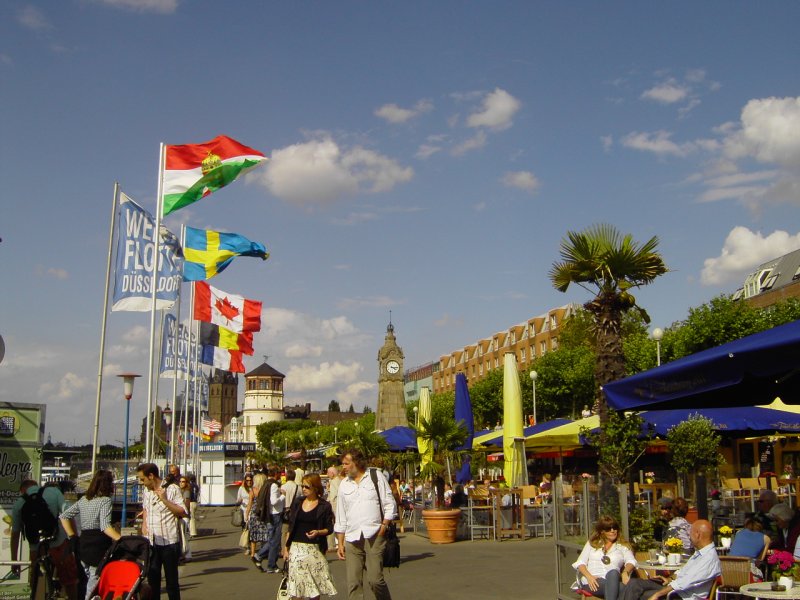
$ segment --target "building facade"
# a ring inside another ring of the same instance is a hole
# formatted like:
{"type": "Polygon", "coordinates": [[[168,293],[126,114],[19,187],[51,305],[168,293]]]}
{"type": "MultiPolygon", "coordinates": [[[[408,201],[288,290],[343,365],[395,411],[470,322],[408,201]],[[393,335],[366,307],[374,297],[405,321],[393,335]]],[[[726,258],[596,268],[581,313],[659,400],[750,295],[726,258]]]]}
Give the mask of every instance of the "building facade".
{"type": "Polygon", "coordinates": [[[522,369],[532,364],[534,360],[547,352],[558,348],[559,329],[564,320],[580,309],[578,304],[569,304],[550,310],[546,313],[529,319],[508,329],[440,357],[439,368],[431,373],[434,393],[440,393],[454,390],[456,373],[464,372],[469,384],[481,380],[493,370],[503,368],[503,357],[506,352],[516,353],[518,367],[522,369]]]}
{"type": "Polygon", "coordinates": [[[406,403],[416,401],[419,399],[420,390],[424,387],[433,390],[433,379],[434,373],[439,371],[440,363],[436,361],[407,370],[404,376],[404,391],[406,403]]]}
{"type": "Polygon", "coordinates": [[[238,401],[238,376],[230,372],[215,369],[208,377],[208,414],[209,418],[219,421],[224,427],[228,425],[232,419],[237,415],[238,401]]]}
{"type": "Polygon", "coordinates": [[[260,423],[284,420],[284,393],[283,384],[285,376],[265,362],[245,375],[244,405],[238,428],[242,442],[257,442],[256,435],[256,429],[260,423]]]}
{"type": "Polygon", "coordinates": [[[763,263],[747,276],[742,287],[735,291],[733,300],[744,300],[749,304],[757,308],[764,308],[786,299],[800,297],[800,249],[763,263]]]}

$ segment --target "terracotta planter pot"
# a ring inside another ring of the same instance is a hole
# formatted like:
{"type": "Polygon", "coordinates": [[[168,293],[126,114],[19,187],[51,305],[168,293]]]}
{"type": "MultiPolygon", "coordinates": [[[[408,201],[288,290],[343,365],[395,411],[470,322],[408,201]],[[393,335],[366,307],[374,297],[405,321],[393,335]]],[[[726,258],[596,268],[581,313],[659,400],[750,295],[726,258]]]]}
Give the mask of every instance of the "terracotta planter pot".
{"type": "Polygon", "coordinates": [[[422,513],[428,532],[430,542],[436,544],[445,544],[455,542],[458,523],[462,512],[458,509],[446,509],[444,510],[423,510],[422,513]]]}

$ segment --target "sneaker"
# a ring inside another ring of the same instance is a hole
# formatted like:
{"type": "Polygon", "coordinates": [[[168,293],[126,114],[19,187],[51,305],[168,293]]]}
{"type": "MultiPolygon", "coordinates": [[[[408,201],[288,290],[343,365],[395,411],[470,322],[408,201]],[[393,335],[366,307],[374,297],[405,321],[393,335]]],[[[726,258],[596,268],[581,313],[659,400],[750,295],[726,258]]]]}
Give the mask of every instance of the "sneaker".
{"type": "Polygon", "coordinates": [[[251,560],[255,565],[257,567],[260,569],[262,564],[262,561],[257,558],[257,556],[253,556],[252,558],[251,556],[251,560]]]}
{"type": "Polygon", "coordinates": [[[279,570],[281,569],[276,568],[268,568],[263,572],[274,574],[282,572],[279,570]]]}

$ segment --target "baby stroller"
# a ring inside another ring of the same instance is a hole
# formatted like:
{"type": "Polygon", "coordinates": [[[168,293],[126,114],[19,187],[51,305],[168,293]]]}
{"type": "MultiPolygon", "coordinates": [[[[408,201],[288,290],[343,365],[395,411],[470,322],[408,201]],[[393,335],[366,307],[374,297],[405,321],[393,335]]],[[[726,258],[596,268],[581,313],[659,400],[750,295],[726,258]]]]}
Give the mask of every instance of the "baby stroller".
{"type": "Polygon", "coordinates": [[[149,589],[145,581],[148,572],[150,561],[150,544],[148,538],[141,536],[123,536],[109,547],[103,559],[98,566],[99,580],[97,586],[93,591],[92,600],[149,600],[150,596],[149,589]]]}

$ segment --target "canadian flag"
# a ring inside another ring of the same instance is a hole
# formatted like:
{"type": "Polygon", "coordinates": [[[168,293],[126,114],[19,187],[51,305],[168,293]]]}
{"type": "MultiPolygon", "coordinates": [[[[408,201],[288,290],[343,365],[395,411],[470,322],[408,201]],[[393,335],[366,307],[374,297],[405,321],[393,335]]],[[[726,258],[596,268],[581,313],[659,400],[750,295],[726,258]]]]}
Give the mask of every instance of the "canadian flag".
{"type": "Polygon", "coordinates": [[[195,281],[195,298],[194,319],[205,322],[212,323],[236,333],[260,331],[262,302],[247,299],[241,296],[226,293],[211,286],[204,281],[195,281]]]}

